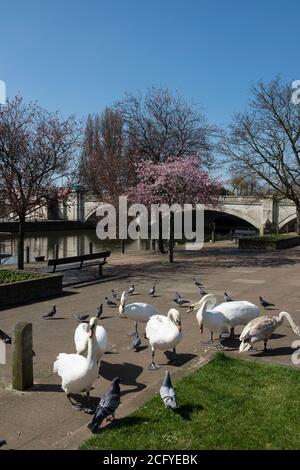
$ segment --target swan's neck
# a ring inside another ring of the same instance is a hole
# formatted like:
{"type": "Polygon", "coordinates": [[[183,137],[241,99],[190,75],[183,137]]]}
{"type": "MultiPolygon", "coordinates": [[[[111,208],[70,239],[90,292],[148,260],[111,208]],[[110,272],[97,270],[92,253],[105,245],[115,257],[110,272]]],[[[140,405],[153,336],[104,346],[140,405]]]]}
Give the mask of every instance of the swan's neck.
{"type": "Polygon", "coordinates": [[[196,314],[197,319],[199,324],[201,324],[202,326],[203,318],[207,309],[207,301],[205,301],[198,310],[196,314]]]}
{"type": "Polygon", "coordinates": [[[119,315],[123,315],[125,310],[126,300],[126,295],[123,293],[121,296],[119,308],[119,315]]]}
{"type": "Polygon", "coordinates": [[[194,305],[194,310],[196,309],[198,310],[204,306],[205,304],[208,305],[209,303],[210,308],[213,308],[216,304],[217,301],[215,296],[212,294],[208,294],[203,297],[195,304],[194,305]]]}
{"type": "Polygon", "coordinates": [[[94,333],[93,336],[94,337],[88,339],[88,346],[87,361],[90,363],[96,361],[95,351],[96,341],[96,337],[94,333]]]}
{"type": "Polygon", "coordinates": [[[288,320],[291,326],[291,327],[296,335],[300,336],[300,328],[296,325],[291,316],[288,312],[287,312],[284,311],[280,313],[278,317],[278,325],[281,325],[285,317],[288,320]]]}
{"type": "Polygon", "coordinates": [[[170,310],[167,315],[168,319],[174,323],[175,323],[174,316],[173,318],[173,314],[170,310]]]}

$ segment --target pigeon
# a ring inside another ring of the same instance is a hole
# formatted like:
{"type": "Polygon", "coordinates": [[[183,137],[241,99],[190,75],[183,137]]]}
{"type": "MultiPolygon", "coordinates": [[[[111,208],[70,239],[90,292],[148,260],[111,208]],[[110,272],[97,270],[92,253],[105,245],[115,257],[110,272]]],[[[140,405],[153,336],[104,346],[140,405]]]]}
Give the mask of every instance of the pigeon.
{"type": "Polygon", "coordinates": [[[190,302],[190,301],[180,298],[176,300],[174,300],[179,306],[183,306],[183,305],[191,303],[190,302]]]}
{"type": "Polygon", "coordinates": [[[106,297],[105,298],[106,304],[109,306],[117,306],[117,303],[111,300],[110,298],[106,297]]]}
{"type": "Polygon", "coordinates": [[[133,337],[132,344],[132,350],[135,350],[133,351],[138,352],[138,350],[141,345],[141,340],[138,334],[139,333],[135,333],[133,337]]]}
{"type": "Polygon", "coordinates": [[[173,388],[170,376],[169,371],[166,371],[165,374],[160,390],[160,396],[164,403],[166,408],[176,409],[177,408],[176,395],[174,388],[173,388]]]}
{"type": "Polygon", "coordinates": [[[194,278],[193,279],[194,283],[197,287],[201,288],[199,287],[203,287],[203,284],[199,281],[194,278]]]}
{"type": "Polygon", "coordinates": [[[152,287],[152,288],[149,289],[148,294],[153,297],[154,297],[156,288],[155,283],[154,283],[152,287]]]}
{"type": "Polygon", "coordinates": [[[203,297],[204,296],[208,294],[207,290],[206,292],[202,287],[199,287],[200,293],[203,297]]]}
{"type": "Polygon", "coordinates": [[[100,319],[101,316],[103,311],[103,304],[100,304],[102,305],[96,307],[96,315],[97,319],[100,319]]]}
{"type": "Polygon", "coordinates": [[[0,448],[6,445],[7,445],[7,444],[6,440],[4,440],[0,439],[0,448]]]}
{"type": "Polygon", "coordinates": [[[89,318],[89,314],[75,314],[74,317],[77,318],[77,319],[79,322],[83,322],[87,320],[89,318]]]}
{"type": "Polygon", "coordinates": [[[265,300],[260,296],[259,299],[260,303],[265,309],[272,306],[276,306],[274,305],[276,304],[270,303],[269,302],[265,300]]]}
{"type": "Polygon", "coordinates": [[[176,302],[180,299],[182,298],[180,294],[177,292],[175,294],[175,299],[174,297],[173,301],[176,302]]]}
{"type": "Polygon", "coordinates": [[[135,289],[135,287],[133,283],[132,286],[128,289],[127,293],[130,295],[132,295],[134,293],[135,289]]]}
{"type": "Polygon", "coordinates": [[[56,313],[56,305],[54,305],[50,311],[41,318],[45,319],[49,319],[53,318],[56,313]]]}
{"type": "Polygon", "coordinates": [[[228,293],[224,292],[224,301],[227,302],[232,302],[234,299],[227,294],[228,293]]]}
{"type": "Polygon", "coordinates": [[[113,299],[117,299],[118,301],[119,297],[119,296],[117,292],[113,289],[111,290],[113,299]]]}
{"type": "Polygon", "coordinates": [[[119,385],[120,381],[119,377],[115,377],[112,381],[110,388],[106,391],[103,397],[101,398],[92,421],[88,426],[92,433],[97,433],[100,429],[102,422],[106,417],[107,421],[110,415],[114,420],[114,414],[120,403],[120,387],[119,385]]]}
{"type": "Polygon", "coordinates": [[[12,342],[11,336],[10,338],[6,333],[1,330],[0,331],[0,340],[1,340],[6,344],[11,344],[12,342]]]}

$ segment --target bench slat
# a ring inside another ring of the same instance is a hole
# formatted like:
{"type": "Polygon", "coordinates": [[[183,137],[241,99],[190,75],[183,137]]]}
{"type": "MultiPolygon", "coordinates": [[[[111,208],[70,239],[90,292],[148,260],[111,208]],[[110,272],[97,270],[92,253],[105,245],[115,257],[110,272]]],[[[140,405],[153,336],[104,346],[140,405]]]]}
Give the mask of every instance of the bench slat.
{"type": "Polygon", "coordinates": [[[85,261],[95,260],[109,257],[110,255],[110,251],[105,251],[107,252],[102,252],[76,256],[74,256],[63,258],[52,259],[48,260],[48,266],[53,266],[65,264],[80,263],[82,264],[85,261]]]}

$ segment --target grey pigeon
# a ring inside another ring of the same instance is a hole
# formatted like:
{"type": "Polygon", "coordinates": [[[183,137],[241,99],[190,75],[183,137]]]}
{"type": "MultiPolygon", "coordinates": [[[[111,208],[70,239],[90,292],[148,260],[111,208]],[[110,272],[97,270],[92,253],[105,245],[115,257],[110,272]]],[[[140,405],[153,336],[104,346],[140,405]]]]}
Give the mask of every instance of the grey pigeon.
{"type": "Polygon", "coordinates": [[[114,414],[120,403],[120,387],[119,385],[120,381],[119,377],[115,377],[112,381],[110,388],[106,391],[102,398],[101,398],[92,421],[88,426],[90,430],[94,433],[99,432],[102,421],[110,416],[114,419],[114,414]]]}
{"type": "Polygon", "coordinates": [[[11,336],[10,338],[6,333],[1,330],[0,331],[0,341],[1,339],[4,343],[9,344],[13,343],[12,342],[11,336]]]}
{"type": "Polygon", "coordinates": [[[175,298],[173,300],[174,302],[178,302],[176,301],[182,298],[181,296],[177,291],[175,294],[175,298]]]}
{"type": "Polygon", "coordinates": [[[178,299],[174,301],[180,306],[184,306],[183,305],[191,303],[189,301],[181,298],[178,299]]]}
{"type": "Polygon", "coordinates": [[[274,306],[276,305],[265,300],[260,296],[259,299],[261,304],[265,309],[272,306],[274,306]]]}
{"type": "Polygon", "coordinates": [[[203,297],[204,296],[208,294],[208,292],[207,292],[201,287],[199,287],[200,293],[203,297]]]}
{"type": "Polygon", "coordinates": [[[133,337],[132,344],[132,349],[136,352],[138,352],[139,348],[141,345],[141,340],[138,334],[139,333],[135,333],[133,337]]]}
{"type": "Polygon", "coordinates": [[[224,293],[224,301],[227,302],[231,302],[235,300],[231,297],[225,292],[224,293]]]}
{"type": "Polygon", "coordinates": [[[7,445],[7,444],[6,440],[1,440],[0,438],[0,448],[6,445],[7,445]]]}
{"type": "Polygon", "coordinates": [[[106,297],[105,298],[106,304],[109,306],[117,306],[117,303],[111,300],[110,298],[106,297]]]}
{"type": "Polygon", "coordinates": [[[117,292],[113,289],[112,290],[112,297],[115,299],[119,299],[119,296],[117,292]]]}
{"type": "Polygon", "coordinates": [[[167,409],[168,408],[175,409],[177,408],[176,395],[175,391],[172,384],[170,376],[169,371],[166,371],[165,374],[163,382],[160,389],[160,395],[167,409]]]}
{"type": "Polygon", "coordinates": [[[152,287],[152,288],[149,289],[148,293],[149,295],[154,297],[156,289],[156,287],[155,282],[152,287]]]}
{"type": "Polygon", "coordinates": [[[45,319],[49,319],[53,318],[56,313],[56,305],[54,305],[50,311],[41,318],[45,319]]]}
{"type": "Polygon", "coordinates": [[[132,286],[128,289],[127,293],[130,295],[132,295],[134,293],[135,289],[135,287],[133,283],[132,286]]]}
{"type": "Polygon", "coordinates": [[[86,321],[89,317],[89,314],[75,314],[74,317],[77,318],[78,321],[82,322],[86,321]]]}
{"type": "Polygon", "coordinates": [[[198,287],[203,287],[203,284],[199,281],[194,278],[193,277],[194,284],[198,287]]]}
{"type": "Polygon", "coordinates": [[[103,311],[103,304],[100,304],[102,305],[96,307],[96,315],[97,319],[100,319],[101,316],[103,311]]]}

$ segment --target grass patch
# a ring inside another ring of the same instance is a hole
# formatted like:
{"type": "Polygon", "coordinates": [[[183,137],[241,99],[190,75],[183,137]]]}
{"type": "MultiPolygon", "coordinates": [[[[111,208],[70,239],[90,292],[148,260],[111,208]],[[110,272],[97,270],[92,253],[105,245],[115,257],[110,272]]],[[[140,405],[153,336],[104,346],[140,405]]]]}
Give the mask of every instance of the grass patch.
{"type": "Polygon", "coordinates": [[[180,408],[175,412],[165,409],[160,399],[157,395],[129,416],[121,420],[113,426],[94,436],[81,445],[81,449],[133,450],[156,449],[180,450],[225,449],[300,449],[300,429],[299,425],[300,405],[300,381],[299,371],[281,366],[260,364],[253,362],[233,359],[219,353],[210,363],[176,383],[177,398],[180,408]]]}
{"type": "Polygon", "coordinates": [[[21,281],[28,280],[38,279],[45,276],[44,274],[34,273],[30,272],[8,271],[0,271],[0,285],[2,284],[6,284],[13,283],[21,281]]]}
{"type": "Polygon", "coordinates": [[[293,238],[297,237],[298,236],[294,233],[281,233],[279,234],[267,234],[260,236],[254,238],[254,240],[265,241],[276,241],[293,238]]]}

